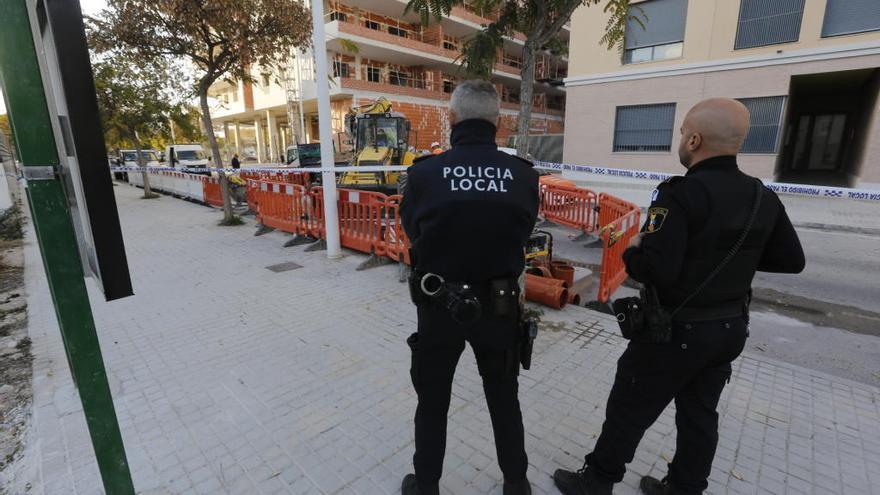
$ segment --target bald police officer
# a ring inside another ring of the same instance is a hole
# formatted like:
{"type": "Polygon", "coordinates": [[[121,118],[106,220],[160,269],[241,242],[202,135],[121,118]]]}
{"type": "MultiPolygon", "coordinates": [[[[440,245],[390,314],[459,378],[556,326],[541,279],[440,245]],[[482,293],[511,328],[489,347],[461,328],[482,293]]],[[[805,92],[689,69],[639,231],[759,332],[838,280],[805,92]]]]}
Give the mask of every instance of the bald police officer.
{"type": "Polygon", "coordinates": [[[803,249],[781,202],[774,193],[738,169],[736,157],[749,130],[749,112],[741,103],[730,99],[710,99],[697,104],[687,115],[681,130],[680,158],[688,173],[663,183],[655,192],[644,229],[623,254],[629,276],[657,290],[660,304],[672,315],[672,341],[663,344],[631,341],[619,361],[615,380],[608,400],[602,432],[582,469],[576,472],[557,470],[553,479],[564,495],[611,495],[614,482],[620,482],[642,436],[672,400],[676,403],[677,447],[667,475],[662,481],[646,475],[639,486],[648,495],[697,494],[705,491],[718,439],[718,417],[716,409],[723,388],[731,375],[731,363],[742,352],[748,333],[748,305],[754,272],[800,273],[805,265],[803,249]],[[742,239],[739,249],[732,249],[742,239]]]}
{"type": "Polygon", "coordinates": [[[452,127],[450,151],[420,158],[409,170],[407,187],[400,212],[403,224],[412,246],[413,271],[409,287],[418,312],[418,331],[407,340],[412,352],[411,378],[419,399],[415,419],[414,473],[403,478],[402,491],[405,495],[438,494],[445,448],[448,410],[455,368],[467,342],[472,346],[482,380],[494,431],[498,460],[504,476],[504,495],[531,494],[526,474],[528,462],[524,447],[524,432],[518,394],[518,379],[521,345],[519,276],[525,268],[524,250],[535,223],[539,204],[538,175],[529,162],[498,151],[495,142],[500,100],[493,85],[484,81],[464,81],[452,93],[449,112],[452,127]]]}

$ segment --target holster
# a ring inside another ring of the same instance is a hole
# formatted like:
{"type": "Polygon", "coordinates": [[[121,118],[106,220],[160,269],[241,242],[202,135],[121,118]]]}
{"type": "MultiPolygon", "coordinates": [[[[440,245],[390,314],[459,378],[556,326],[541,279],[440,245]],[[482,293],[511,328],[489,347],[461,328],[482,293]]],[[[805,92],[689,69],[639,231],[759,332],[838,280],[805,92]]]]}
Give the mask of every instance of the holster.
{"type": "Polygon", "coordinates": [[[612,306],[617,318],[623,337],[629,340],[645,343],[656,343],[660,344],[670,342],[672,338],[672,322],[669,313],[660,305],[656,290],[651,287],[647,287],[640,292],[640,297],[633,297],[618,299],[613,302],[612,306]]]}
{"type": "Polygon", "coordinates": [[[534,342],[538,333],[538,329],[537,320],[530,318],[522,319],[520,329],[521,333],[519,345],[520,354],[519,359],[523,369],[526,370],[530,370],[534,346],[534,342]]]}

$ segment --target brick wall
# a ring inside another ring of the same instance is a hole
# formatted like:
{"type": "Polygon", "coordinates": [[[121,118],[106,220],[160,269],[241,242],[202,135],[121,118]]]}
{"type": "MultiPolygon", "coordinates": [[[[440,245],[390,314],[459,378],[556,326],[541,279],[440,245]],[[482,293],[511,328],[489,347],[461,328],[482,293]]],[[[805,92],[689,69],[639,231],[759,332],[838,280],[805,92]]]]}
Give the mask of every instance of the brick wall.
{"type": "MultiPolygon", "coordinates": [[[[410,144],[418,149],[429,149],[432,142],[437,141],[448,147],[449,124],[448,117],[448,111],[445,105],[433,105],[417,104],[397,101],[391,99],[393,111],[403,113],[411,123],[412,133],[410,137],[410,144]]],[[[358,106],[370,103],[374,100],[358,98],[358,106]]]]}
{"type": "MultiPolygon", "coordinates": [[[[440,142],[442,146],[448,147],[450,129],[448,113],[445,103],[436,105],[416,104],[389,99],[392,103],[393,111],[402,113],[410,120],[413,132],[409,143],[419,149],[429,149],[431,143],[435,141],[440,142]]],[[[563,133],[564,127],[562,121],[539,118],[532,118],[532,134],[548,133],[559,134],[563,133]]],[[[516,134],[516,116],[510,115],[501,115],[496,142],[500,145],[506,145],[507,137],[516,134]]],[[[363,105],[373,103],[372,99],[359,98],[357,105],[363,105]]]]}

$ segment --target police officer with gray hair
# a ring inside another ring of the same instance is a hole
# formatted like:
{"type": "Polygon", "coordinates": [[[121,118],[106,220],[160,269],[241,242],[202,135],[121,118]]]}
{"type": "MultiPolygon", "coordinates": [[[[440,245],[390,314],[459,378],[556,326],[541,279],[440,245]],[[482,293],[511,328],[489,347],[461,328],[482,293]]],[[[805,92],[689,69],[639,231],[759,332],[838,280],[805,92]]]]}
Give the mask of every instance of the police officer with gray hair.
{"type": "Polygon", "coordinates": [[[528,461],[524,446],[524,431],[518,395],[518,376],[521,362],[528,363],[530,348],[522,323],[519,277],[525,268],[525,248],[535,224],[539,203],[538,175],[530,162],[498,151],[495,143],[499,113],[499,97],[492,83],[473,79],[459,84],[451,96],[449,115],[452,126],[450,150],[421,158],[408,170],[408,181],[400,211],[402,223],[411,243],[412,272],[409,291],[417,307],[418,329],[406,340],[412,352],[411,377],[418,399],[415,420],[414,474],[406,475],[402,484],[403,495],[438,495],[446,442],[448,412],[455,369],[467,342],[471,344],[482,380],[494,432],[498,460],[504,476],[504,495],[528,495],[532,491],[526,476],[528,461]]]}

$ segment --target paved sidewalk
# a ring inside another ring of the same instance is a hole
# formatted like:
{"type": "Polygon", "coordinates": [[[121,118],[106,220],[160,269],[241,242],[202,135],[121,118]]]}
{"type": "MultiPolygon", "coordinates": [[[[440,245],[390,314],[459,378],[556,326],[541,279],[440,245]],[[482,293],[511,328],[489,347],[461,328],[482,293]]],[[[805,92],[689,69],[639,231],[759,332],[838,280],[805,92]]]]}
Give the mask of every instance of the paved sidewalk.
{"type": "MultiPolygon", "coordinates": [[[[415,396],[409,381],[406,338],[415,328],[415,312],[393,265],[356,273],[359,254],[328,262],[324,253],[281,247],[286,237],[278,232],[254,238],[250,227],[219,228],[217,211],[168,197],[148,202],[136,199],[140,191],[122,185],[116,188],[136,296],[105,304],[97,292],[91,294],[105,360],[137,491],[147,494],[394,494],[411,465],[415,396]],[[265,267],[291,261],[303,268],[276,274],[265,267]]],[[[710,493],[880,494],[880,389],[747,354],[736,362],[734,375],[721,400],[720,443],[709,489],[710,493]]],[[[521,394],[535,494],[556,493],[549,475],[558,467],[578,468],[599,431],[616,360],[625,346],[609,317],[578,308],[558,312],[547,310],[532,370],[521,375],[521,394]]],[[[28,455],[32,474],[30,493],[58,495],[102,493],[82,411],[71,380],[37,250],[31,234],[26,254],[30,333],[33,340],[35,405],[28,455]]],[[[489,417],[471,351],[460,362],[451,410],[444,494],[501,494],[489,417]]],[[[674,450],[674,420],[671,406],[645,437],[617,495],[634,494],[640,474],[662,476],[674,450]]]]}

